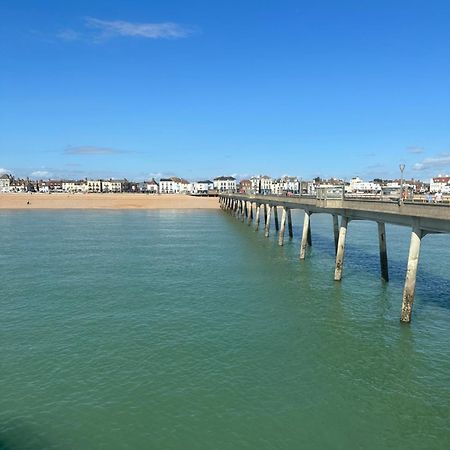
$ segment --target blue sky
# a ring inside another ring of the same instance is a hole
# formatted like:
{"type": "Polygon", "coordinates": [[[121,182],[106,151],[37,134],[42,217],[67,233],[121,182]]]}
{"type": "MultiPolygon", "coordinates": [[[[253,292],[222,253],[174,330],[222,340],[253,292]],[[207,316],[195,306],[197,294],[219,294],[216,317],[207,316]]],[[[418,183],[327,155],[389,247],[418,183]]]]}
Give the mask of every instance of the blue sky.
{"type": "Polygon", "coordinates": [[[406,177],[423,178],[450,170],[450,2],[409,0],[221,1],[44,1],[3,0],[0,4],[0,168],[22,176],[83,177],[88,176],[141,178],[175,174],[191,179],[228,174],[247,175],[265,173],[275,176],[289,174],[310,178],[318,176],[351,177],[357,175],[367,178],[399,176],[398,163],[406,163],[406,177]]]}

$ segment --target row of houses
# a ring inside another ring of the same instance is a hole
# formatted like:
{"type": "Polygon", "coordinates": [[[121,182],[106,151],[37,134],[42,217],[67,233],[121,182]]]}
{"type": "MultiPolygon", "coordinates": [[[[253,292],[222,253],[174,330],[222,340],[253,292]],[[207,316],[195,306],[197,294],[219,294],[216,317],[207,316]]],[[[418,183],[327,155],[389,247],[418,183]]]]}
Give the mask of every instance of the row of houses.
{"type": "Polygon", "coordinates": [[[358,177],[352,178],[350,182],[335,178],[323,179],[318,177],[311,181],[303,181],[297,177],[287,176],[275,178],[265,175],[254,176],[248,179],[237,180],[231,176],[222,176],[209,180],[189,181],[179,177],[161,178],[158,182],[154,179],[142,182],[133,182],[126,179],[119,180],[113,179],[106,180],[100,179],[68,180],[41,180],[17,179],[10,175],[5,174],[0,176],[0,192],[49,192],[94,193],[139,192],[157,194],[186,194],[201,195],[222,192],[238,192],[254,194],[271,194],[278,195],[301,194],[314,194],[318,188],[332,188],[338,186],[345,186],[346,193],[363,194],[377,194],[385,190],[399,190],[401,185],[410,192],[419,193],[428,192],[450,194],[450,176],[440,176],[431,179],[429,184],[416,180],[389,180],[375,179],[371,181],[365,181],[358,177]]]}
{"type": "Polygon", "coordinates": [[[235,178],[230,176],[224,176],[218,177],[213,180],[202,180],[191,182],[179,177],[161,178],[158,182],[154,179],[142,182],[134,182],[124,179],[120,180],[112,179],[107,180],[99,179],[69,180],[35,180],[15,178],[12,175],[4,174],[0,176],[0,193],[13,192],[42,192],[47,193],[56,192],[79,193],[105,193],[138,192],[158,194],[206,194],[213,191],[220,192],[236,192],[237,188],[235,178]]]}

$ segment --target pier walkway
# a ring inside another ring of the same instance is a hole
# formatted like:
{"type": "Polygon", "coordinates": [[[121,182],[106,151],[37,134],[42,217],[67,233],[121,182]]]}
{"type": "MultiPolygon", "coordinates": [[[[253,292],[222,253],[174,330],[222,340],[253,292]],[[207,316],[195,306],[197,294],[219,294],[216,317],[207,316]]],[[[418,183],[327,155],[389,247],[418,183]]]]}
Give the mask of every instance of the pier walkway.
{"type": "Polygon", "coordinates": [[[442,204],[434,204],[403,201],[386,201],[345,197],[342,190],[336,189],[330,190],[324,189],[318,191],[317,196],[291,196],[237,194],[221,193],[219,199],[221,208],[250,225],[254,222],[255,230],[259,229],[261,220],[263,217],[265,237],[269,236],[272,218],[277,232],[279,245],[283,245],[285,230],[287,225],[289,237],[293,237],[291,209],[301,209],[305,212],[300,249],[300,260],[305,258],[307,249],[311,244],[310,214],[327,213],[332,216],[336,258],[334,280],[341,281],[344,264],[345,243],[349,222],[353,220],[368,220],[377,222],[378,228],[381,275],[385,282],[389,281],[388,263],[385,224],[387,223],[410,227],[411,233],[407,270],[403,292],[401,315],[400,320],[404,322],[410,322],[413,305],[421,241],[425,235],[435,233],[450,233],[450,206],[442,204]],[[281,220],[279,220],[279,209],[281,213],[281,220]]]}

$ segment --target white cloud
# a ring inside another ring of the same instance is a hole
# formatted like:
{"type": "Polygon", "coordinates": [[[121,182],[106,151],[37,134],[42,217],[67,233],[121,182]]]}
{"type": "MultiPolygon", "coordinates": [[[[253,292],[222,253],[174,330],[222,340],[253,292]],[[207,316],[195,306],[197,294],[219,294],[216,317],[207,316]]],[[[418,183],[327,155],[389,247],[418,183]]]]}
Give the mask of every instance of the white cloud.
{"type": "Polygon", "coordinates": [[[123,153],[125,151],[106,147],[88,146],[74,146],[76,147],[68,146],[64,151],[65,154],[70,155],[107,155],[123,153]]]}
{"type": "Polygon", "coordinates": [[[136,23],[119,20],[104,20],[87,16],[84,21],[84,29],[80,31],[69,29],[64,29],[57,34],[58,38],[65,41],[84,41],[103,42],[112,38],[119,37],[137,37],[149,39],[177,39],[189,37],[196,31],[194,28],[185,26],[172,22],[150,23],[136,23]]]}
{"type": "Polygon", "coordinates": [[[57,36],[59,38],[66,41],[75,41],[80,39],[81,38],[80,33],[77,32],[71,29],[65,29],[58,33],[57,36]]]}
{"type": "Polygon", "coordinates": [[[118,20],[114,21],[108,21],[89,17],[85,19],[85,25],[90,28],[98,30],[101,38],[109,38],[118,36],[141,37],[153,39],[169,39],[184,38],[192,34],[193,30],[172,22],[156,23],[135,23],[118,20]]]}
{"type": "Polygon", "coordinates": [[[414,164],[413,170],[419,171],[431,169],[439,169],[444,168],[450,166],[450,154],[445,154],[439,155],[435,157],[424,158],[421,162],[414,164]]]}
{"type": "Polygon", "coordinates": [[[422,147],[418,146],[409,146],[411,147],[407,147],[407,151],[410,153],[416,154],[420,154],[424,152],[426,150],[422,147]]]}
{"type": "Polygon", "coordinates": [[[31,172],[31,177],[36,178],[46,178],[51,176],[51,174],[49,171],[43,170],[39,170],[31,172]]]}
{"type": "Polygon", "coordinates": [[[11,173],[10,172],[8,169],[4,168],[0,168],[0,175],[7,174],[11,173]]]}

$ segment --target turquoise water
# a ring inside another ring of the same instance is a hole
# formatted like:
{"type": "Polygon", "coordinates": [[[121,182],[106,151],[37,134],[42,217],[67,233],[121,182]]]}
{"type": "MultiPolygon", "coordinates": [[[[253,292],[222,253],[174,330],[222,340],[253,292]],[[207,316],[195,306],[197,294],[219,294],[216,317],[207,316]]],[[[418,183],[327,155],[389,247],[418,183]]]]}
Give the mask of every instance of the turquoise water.
{"type": "Polygon", "coordinates": [[[423,242],[412,325],[399,324],[401,295],[409,242],[409,229],[387,226],[387,235],[391,281],[387,284],[380,281],[376,225],[368,222],[350,222],[343,281],[333,282],[334,262],[331,216],[312,215],[313,246],[304,262],[298,260],[301,213],[293,214],[295,239],[280,249],[273,234],[269,239],[220,211],[24,211],[0,212],[1,325],[0,330],[0,450],[91,449],[450,449],[450,236],[428,235],[423,242]]]}

